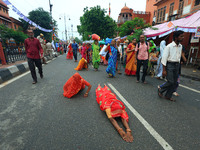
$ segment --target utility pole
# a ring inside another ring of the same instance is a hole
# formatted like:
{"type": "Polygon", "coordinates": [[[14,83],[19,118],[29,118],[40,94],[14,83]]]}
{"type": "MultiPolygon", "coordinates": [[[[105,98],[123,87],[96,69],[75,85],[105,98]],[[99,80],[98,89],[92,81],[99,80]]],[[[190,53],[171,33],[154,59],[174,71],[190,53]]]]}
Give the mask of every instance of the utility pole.
{"type": "Polygon", "coordinates": [[[66,43],[67,41],[67,35],[66,22],[66,17],[64,13],[64,17],[65,27],[65,33],[66,43]]]}
{"type": "Polygon", "coordinates": [[[71,26],[72,38],[73,40],[73,23],[71,26]]]}

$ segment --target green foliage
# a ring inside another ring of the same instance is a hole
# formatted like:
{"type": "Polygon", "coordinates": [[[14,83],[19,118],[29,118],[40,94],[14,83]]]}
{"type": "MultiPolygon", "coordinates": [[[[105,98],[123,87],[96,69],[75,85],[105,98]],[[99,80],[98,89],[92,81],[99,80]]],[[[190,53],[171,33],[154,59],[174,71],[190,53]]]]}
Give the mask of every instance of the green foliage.
{"type": "Polygon", "coordinates": [[[77,43],[82,43],[82,41],[78,38],[76,36],[75,41],[77,43]]]}
{"type": "MultiPolygon", "coordinates": [[[[35,10],[30,11],[28,15],[29,15],[28,18],[37,24],[41,27],[45,28],[46,29],[50,29],[54,28],[52,26],[56,27],[55,28],[55,32],[57,29],[57,23],[54,19],[52,23],[52,20],[50,14],[46,11],[42,9],[44,8],[39,8],[35,10]]],[[[34,33],[35,37],[39,35],[41,32],[44,35],[45,39],[50,40],[51,42],[52,33],[44,32],[38,29],[37,29],[33,31],[35,32],[34,33]]],[[[25,31],[26,31],[29,25],[28,23],[21,19],[20,19],[22,22],[22,26],[24,30],[25,31]]]]}
{"type": "Polygon", "coordinates": [[[91,7],[89,11],[88,7],[84,8],[83,13],[84,11],[84,15],[80,17],[80,21],[81,25],[79,26],[77,26],[78,31],[83,38],[83,41],[88,40],[89,40],[89,36],[87,35],[95,34],[93,33],[97,34],[103,39],[107,37],[113,37],[117,28],[117,26],[114,20],[108,16],[105,15],[106,12],[105,9],[101,9],[100,5],[95,7],[91,7]]]}
{"type": "Polygon", "coordinates": [[[23,43],[24,41],[28,36],[21,31],[21,29],[20,29],[16,31],[7,27],[4,25],[0,25],[0,37],[3,41],[5,44],[6,39],[14,38],[13,39],[15,40],[16,44],[23,43]]]}
{"type": "Polygon", "coordinates": [[[135,29],[133,34],[128,36],[127,39],[130,41],[132,41],[135,37],[136,39],[139,43],[139,38],[142,33],[143,35],[143,33],[142,29],[135,29]]]}
{"type": "Polygon", "coordinates": [[[144,18],[139,18],[137,17],[132,20],[131,21],[127,21],[123,24],[117,29],[119,33],[119,36],[124,37],[122,36],[131,35],[129,36],[128,37],[129,41],[130,40],[134,38],[136,38],[138,40],[140,35],[142,34],[142,30],[148,27],[150,27],[150,25],[149,24],[145,24],[144,20],[142,19],[144,18]]]}

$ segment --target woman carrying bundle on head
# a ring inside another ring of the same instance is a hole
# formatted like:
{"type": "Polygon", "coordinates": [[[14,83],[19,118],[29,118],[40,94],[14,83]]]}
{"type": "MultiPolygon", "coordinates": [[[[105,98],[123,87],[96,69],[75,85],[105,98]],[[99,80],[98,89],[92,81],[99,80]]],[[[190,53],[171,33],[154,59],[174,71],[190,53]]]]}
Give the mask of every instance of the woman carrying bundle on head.
{"type": "Polygon", "coordinates": [[[94,40],[94,43],[92,45],[92,51],[93,49],[92,56],[92,60],[93,66],[95,70],[96,71],[97,71],[99,67],[100,59],[99,50],[100,48],[98,44],[98,40],[94,40]]]}

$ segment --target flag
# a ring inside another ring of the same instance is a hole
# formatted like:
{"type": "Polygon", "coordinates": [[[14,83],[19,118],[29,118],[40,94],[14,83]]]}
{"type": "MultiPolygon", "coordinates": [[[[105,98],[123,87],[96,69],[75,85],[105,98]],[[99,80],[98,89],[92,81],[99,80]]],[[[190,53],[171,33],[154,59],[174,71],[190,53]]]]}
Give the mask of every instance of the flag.
{"type": "Polygon", "coordinates": [[[167,25],[169,28],[173,26],[174,24],[170,21],[167,25]]]}
{"type": "Polygon", "coordinates": [[[111,12],[110,6],[110,2],[109,4],[109,17],[111,12]]]}

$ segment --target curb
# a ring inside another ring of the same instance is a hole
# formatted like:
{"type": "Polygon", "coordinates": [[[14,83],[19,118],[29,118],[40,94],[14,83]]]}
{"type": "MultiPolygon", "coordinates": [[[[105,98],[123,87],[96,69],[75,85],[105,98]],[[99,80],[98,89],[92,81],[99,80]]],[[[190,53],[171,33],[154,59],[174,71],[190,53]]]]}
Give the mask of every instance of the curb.
{"type": "Polygon", "coordinates": [[[12,78],[17,76],[29,70],[28,64],[26,61],[25,63],[14,65],[6,68],[0,69],[0,84],[8,80],[12,79],[12,78]]]}
{"type": "MultiPolygon", "coordinates": [[[[10,67],[0,69],[0,84],[2,84],[2,83],[11,79],[19,75],[24,73],[29,70],[28,63],[29,62],[25,62],[21,64],[12,65],[14,66],[8,66],[10,67]]],[[[45,59],[46,61],[51,60],[53,60],[48,57],[45,57],[45,59]]],[[[60,55],[58,53],[56,57],[60,55]]],[[[55,55],[53,55],[53,58],[55,58],[55,55]]]]}
{"type": "Polygon", "coordinates": [[[192,79],[190,80],[200,81],[200,78],[188,75],[184,74],[179,75],[185,78],[192,79]]]}

